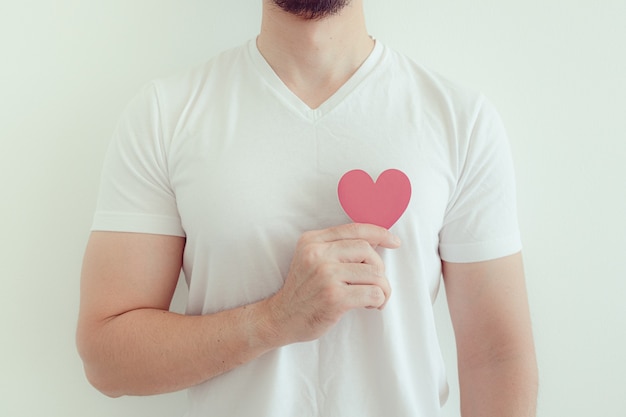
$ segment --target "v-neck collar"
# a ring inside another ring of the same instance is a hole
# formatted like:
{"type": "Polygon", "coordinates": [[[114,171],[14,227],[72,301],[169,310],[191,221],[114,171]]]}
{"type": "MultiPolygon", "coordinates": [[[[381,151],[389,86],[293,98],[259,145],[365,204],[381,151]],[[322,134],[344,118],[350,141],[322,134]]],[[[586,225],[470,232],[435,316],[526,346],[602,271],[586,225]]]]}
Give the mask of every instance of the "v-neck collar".
{"type": "Polygon", "coordinates": [[[310,107],[295,94],[286,85],[278,76],[260,52],[257,46],[256,39],[251,39],[248,45],[249,56],[262,77],[268,84],[280,99],[294,111],[312,122],[316,122],[330,112],[348,96],[367,76],[380,60],[384,49],[383,45],[376,41],[373,49],[370,54],[363,63],[347,81],[331,96],[318,107],[314,109],[310,107]]]}

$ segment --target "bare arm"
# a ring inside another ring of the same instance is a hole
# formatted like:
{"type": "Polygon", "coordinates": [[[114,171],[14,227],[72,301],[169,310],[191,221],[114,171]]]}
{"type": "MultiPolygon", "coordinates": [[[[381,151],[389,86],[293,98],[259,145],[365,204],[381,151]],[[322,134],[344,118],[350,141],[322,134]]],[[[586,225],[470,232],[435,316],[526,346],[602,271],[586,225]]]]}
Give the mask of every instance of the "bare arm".
{"type": "Polygon", "coordinates": [[[446,292],[457,343],[459,376],[461,395],[461,411],[463,417],[534,417],[536,413],[536,403],[538,379],[535,355],[521,253],[507,257],[487,262],[460,264],[444,262],[443,269],[446,292]]]}
{"type": "Polygon", "coordinates": [[[256,358],[268,351],[287,344],[319,337],[347,311],[353,308],[382,307],[389,296],[388,282],[383,274],[384,266],[372,246],[397,247],[388,231],[373,226],[345,225],[336,228],[306,233],[299,241],[291,268],[283,288],[273,296],[250,305],[203,316],[185,316],[169,312],[169,306],[181,268],[184,239],[170,236],[126,233],[94,232],[90,238],[84,260],[81,284],[81,304],[77,334],[77,343],[88,378],[95,387],[109,396],[154,394],[179,390],[198,384],[256,358]]]}
{"type": "Polygon", "coordinates": [[[85,254],[81,284],[81,305],[77,336],[78,347],[84,362],[86,374],[93,385],[109,396],[118,396],[124,394],[139,395],[178,390],[198,383],[261,354],[271,347],[271,343],[264,339],[262,315],[254,312],[262,306],[251,306],[222,313],[218,315],[189,317],[167,312],[180,272],[184,239],[170,236],[124,233],[94,232],[91,237],[85,254]],[[237,352],[237,355],[227,355],[220,352],[237,352]]]}

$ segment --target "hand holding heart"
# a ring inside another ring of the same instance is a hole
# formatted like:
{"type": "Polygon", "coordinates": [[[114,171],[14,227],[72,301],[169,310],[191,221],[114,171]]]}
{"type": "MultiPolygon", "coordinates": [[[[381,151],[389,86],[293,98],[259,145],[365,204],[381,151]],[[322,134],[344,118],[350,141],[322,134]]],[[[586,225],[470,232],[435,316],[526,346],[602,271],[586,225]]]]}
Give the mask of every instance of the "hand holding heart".
{"type": "Polygon", "coordinates": [[[399,240],[387,230],[374,225],[353,223],[323,230],[307,232],[300,238],[283,288],[268,300],[270,307],[272,325],[284,344],[313,340],[321,336],[341,318],[349,310],[359,308],[382,308],[392,292],[384,271],[384,265],[375,248],[379,246],[392,249],[399,246],[399,240]]]}

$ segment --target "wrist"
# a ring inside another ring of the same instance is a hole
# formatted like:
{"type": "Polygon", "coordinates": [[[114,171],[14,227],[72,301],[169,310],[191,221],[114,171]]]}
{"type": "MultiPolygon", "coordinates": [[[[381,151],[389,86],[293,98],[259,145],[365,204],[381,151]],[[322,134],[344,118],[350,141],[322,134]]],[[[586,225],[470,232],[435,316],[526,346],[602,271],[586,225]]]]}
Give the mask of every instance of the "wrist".
{"type": "Polygon", "coordinates": [[[254,304],[243,307],[246,316],[244,319],[250,326],[248,331],[250,347],[258,351],[266,352],[278,348],[287,344],[284,340],[284,333],[281,329],[280,322],[270,299],[265,299],[254,304]]]}

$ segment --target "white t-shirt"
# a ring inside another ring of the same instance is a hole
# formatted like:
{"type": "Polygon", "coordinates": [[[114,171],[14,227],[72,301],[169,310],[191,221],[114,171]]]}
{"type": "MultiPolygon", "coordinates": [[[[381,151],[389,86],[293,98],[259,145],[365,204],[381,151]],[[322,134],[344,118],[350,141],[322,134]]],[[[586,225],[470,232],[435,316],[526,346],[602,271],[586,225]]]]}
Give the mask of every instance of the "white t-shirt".
{"type": "Polygon", "coordinates": [[[369,58],[343,87],[317,109],[310,109],[282,83],[258,51],[255,41],[226,52],[196,70],[152,83],[133,100],[123,115],[106,159],[93,229],[186,236],[183,268],[189,287],[187,314],[206,314],[258,301],[280,290],[289,267],[297,239],[302,232],[351,222],[337,198],[337,183],[345,172],[361,168],[374,178],[389,168],[402,170],[411,180],[412,198],[405,213],[391,229],[404,242],[399,250],[380,250],[393,292],[385,310],[353,310],[319,340],[282,347],[227,373],[190,389],[188,416],[273,417],[435,417],[447,396],[447,383],[437,338],[432,306],[440,285],[441,261],[468,262],[497,258],[520,251],[513,173],[505,131],[496,112],[482,96],[458,87],[377,42],[369,58]]]}

